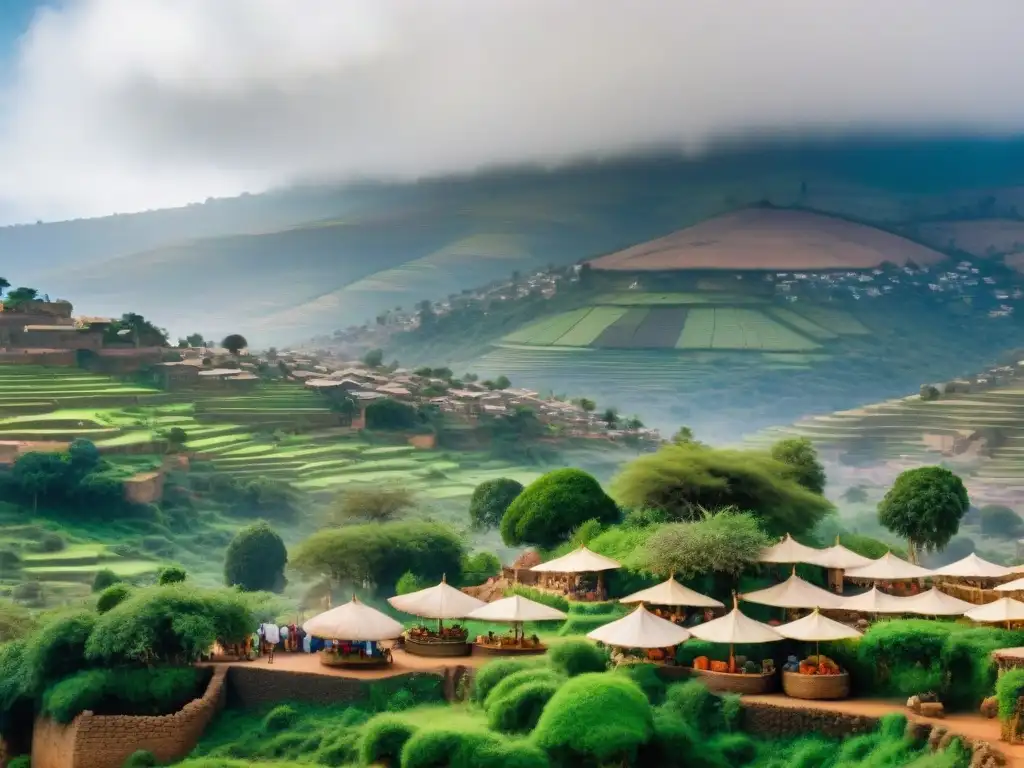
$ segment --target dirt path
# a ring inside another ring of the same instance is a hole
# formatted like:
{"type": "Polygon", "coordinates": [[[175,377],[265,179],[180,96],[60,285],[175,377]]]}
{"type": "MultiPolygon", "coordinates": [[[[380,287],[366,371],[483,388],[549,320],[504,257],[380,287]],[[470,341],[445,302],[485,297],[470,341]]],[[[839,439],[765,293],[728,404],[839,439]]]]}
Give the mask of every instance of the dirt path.
{"type": "Polygon", "coordinates": [[[970,740],[990,742],[991,747],[1006,757],[1008,766],[1024,768],[1024,744],[1010,744],[1000,741],[1000,725],[998,719],[987,719],[978,714],[951,714],[942,719],[922,717],[911,712],[899,702],[873,699],[854,699],[838,701],[814,701],[794,699],[781,694],[743,696],[742,700],[782,707],[809,709],[876,718],[895,712],[906,715],[909,720],[941,726],[970,740]]]}
{"type": "Polygon", "coordinates": [[[265,656],[252,661],[214,662],[226,666],[251,666],[275,672],[314,674],[368,680],[389,678],[415,672],[436,672],[442,675],[447,668],[460,666],[469,667],[478,667],[494,658],[493,657],[473,656],[447,659],[416,656],[396,649],[393,653],[393,662],[389,667],[373,669],[353,669],[330,667],[320,664],[318,654],[276,652],[272,665],[265,656]]]}

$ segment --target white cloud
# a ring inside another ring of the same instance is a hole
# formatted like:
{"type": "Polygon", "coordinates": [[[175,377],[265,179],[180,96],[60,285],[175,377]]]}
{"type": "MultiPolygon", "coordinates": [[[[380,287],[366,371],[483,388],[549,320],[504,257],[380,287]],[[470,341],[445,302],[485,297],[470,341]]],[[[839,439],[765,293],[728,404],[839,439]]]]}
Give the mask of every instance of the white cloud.
{"type": "Polygon", "coordinates": [[[712,136],[763,130],[840,130],[854,127],[949,128],[1002,132],[1024,129],[1024,104],[1017,80],[1024,66],[1019,40],[1024,4],[1018,0],[772,0],[429,0],[72,0],[65,8],[40,12],[20,44],[0,123],[0,205],[22,218],[77,216],[164,206],[310,179],[341,179],[364,175],[408,177],[466,171],[497,163],[552,162],[656,146],[698,147],[712,136]]]}

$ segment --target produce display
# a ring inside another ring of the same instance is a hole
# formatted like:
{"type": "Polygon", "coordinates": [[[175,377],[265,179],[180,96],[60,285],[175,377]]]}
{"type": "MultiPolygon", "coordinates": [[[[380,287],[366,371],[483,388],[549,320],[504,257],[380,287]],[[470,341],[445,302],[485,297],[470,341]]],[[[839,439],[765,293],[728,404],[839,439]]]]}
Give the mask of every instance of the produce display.
{"type": "Polygon", "coordinates": [[[801,661],[791,654],[783,667],[783,671],[805,675],[840,675],[844,672],[835,661],[824,655],[812,655],[801,661]]]}
{"type": "Polygon", "coordinates": [[[754,661],[750,660],[743,656],[735,656],[733,665],[730,667],[729,662],[712,660],[705,656],[700,656],[693,660],[693,669],[724,673],[739,674],[755,674],[759,675],[763,673],[762,667],[754,661]]]}
{"type": "Polygon", "coordinates": [[[430,629],[421,625],[408,630],[407,637],[415,642],[456,642],[465,643],[468,637],[468,633],[466,629],[458,625],[454,625],[450,627],[442,627],[439,631],[430,629]]]}

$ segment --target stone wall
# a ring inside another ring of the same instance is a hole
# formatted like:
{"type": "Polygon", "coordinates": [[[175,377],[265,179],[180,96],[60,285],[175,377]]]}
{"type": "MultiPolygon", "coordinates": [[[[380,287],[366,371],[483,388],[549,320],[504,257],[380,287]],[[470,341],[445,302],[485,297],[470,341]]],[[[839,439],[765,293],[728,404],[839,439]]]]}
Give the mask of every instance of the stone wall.
{"type": "Polygon", "coordinates": [[[140,473],[124,481],[124,487],[125,497],[127,501],[137,504],[149,504],[159,502],[163,497],[165,475],[163,471],[140,473]]]}
{"type": "Polygon", "coordinates": [[[793,737],[816,733],[827,737],[840,739],[852,735],[870,732],[877,728],[879,722],[877,718],[859,716],[816,709],[804,709],[743,701],[743,730],[752,734],[773,738],[780,737],[793,737]]]}
{"type": "Polygon", "coordinates": [[[338,676],[307,673],[283,672],[267,669],[265,665],[254,665],[230,667],[227,679],[227,694],[230,705],[245,708],[259,708],[271,706],[283,702],[300,702],[329,705],[356,703],[367,700],[370,695],[370,685],[394,684],[397,688],[402,686],[402,681],[414,678],[437,681],[439,699],[445,689],[445,678],[439,674],[413,673],[383,680],[366,681],[338,676]]]}
{"type": "Polygon", "coordinates": [[[181,759],[193,750],[204,729],[224,705],[226,686],[226,668],[217,668],[203,696],[188,703],[178,712],[165,716],[99,716],[85,711],[68,725],[60,725],[46,718],[38,718],[33,730],[32,768],[120,768],[129,756],[140,749],[150,751],[159,763],[170,763],[181,759]]]}
{"type": "Polygon", "coordinates": [[[74,351],[68,350],[0,349],[0,364],[7,364],[41,366],[75,367],[78,363],[74,351]]]}

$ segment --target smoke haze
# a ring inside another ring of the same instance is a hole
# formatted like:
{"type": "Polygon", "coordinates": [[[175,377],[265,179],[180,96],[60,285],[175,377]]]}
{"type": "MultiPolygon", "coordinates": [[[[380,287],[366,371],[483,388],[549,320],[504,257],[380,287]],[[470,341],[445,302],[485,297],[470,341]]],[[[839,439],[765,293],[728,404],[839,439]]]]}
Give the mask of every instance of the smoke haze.
{"type": "Polygon", "coordinates": [[[1024,66],[1018,31],[1024,27],[1024,4],[1017,0],[901,0],[897,4],[873,0],[776,0],[770,3],[636,0],[224,0],[72,0],[63,7],[39,11],[22,41],[7,79],[0,131],[0,218],[13,221],[85,216],[168,206],[299,182],[378,178],[406,179],[466,172],[500,164],[553,164],[659,148],[697,152],[713,139],[793,132],[822,135],[875,130],[908,133],[1017,134],[1024,126],[1024,104],[1017,79],[1024,66]]]}

